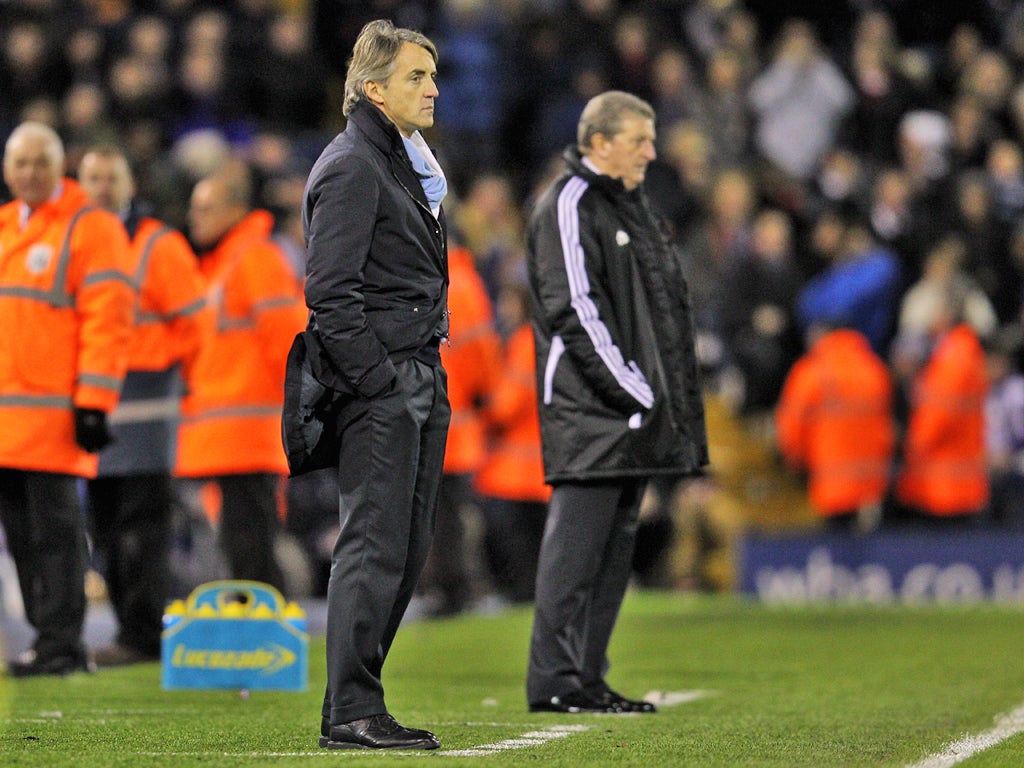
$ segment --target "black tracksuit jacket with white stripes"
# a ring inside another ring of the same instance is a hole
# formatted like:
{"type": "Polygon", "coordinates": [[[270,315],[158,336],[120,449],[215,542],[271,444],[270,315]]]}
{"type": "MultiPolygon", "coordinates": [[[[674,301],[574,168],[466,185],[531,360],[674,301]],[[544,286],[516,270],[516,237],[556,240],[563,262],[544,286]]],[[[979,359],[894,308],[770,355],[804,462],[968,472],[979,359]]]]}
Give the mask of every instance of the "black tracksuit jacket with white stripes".
{"type": "Polygon", "coordinates": [[[552,484],[666,474],[697,475],[708,462],[703,404],[697,367],[688,291],[666,236],[653,215],[642,189],[627,191],[621,181],[590,171],[574,147],[564,153],[570,169],[540,197],[530,219],[527,245],[533,327],[536,341],[538,393],[546,481],[552,484]]]}

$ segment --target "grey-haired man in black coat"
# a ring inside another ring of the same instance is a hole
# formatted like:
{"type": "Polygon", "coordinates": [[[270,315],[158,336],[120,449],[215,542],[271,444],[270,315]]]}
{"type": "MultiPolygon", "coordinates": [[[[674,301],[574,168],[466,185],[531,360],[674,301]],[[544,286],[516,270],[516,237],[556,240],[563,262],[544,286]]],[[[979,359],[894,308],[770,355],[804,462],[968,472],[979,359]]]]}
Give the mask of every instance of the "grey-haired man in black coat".
{"type": "Polygon", "coordinates": [[[539,198],[528,229],[528,265],[537,356],[539,407],[546,481],[553,487],[537,573],[535,612],[527,677],[527,697],[531,711],[580,712],[654,712],[653,704],[616,693],[607,682],[607,648],[630,577],[640,502],[648,479],[658,474],[679,477],[701,473],[708,460],[703,405],[698,377],[687,289],[663,231],[654,217],[642,187],[648,163],[655,158],[655,113],[648,103],[626,92],[608,91],[591,99],[579,121],[577,145],[566,150],[567,171],[539,198]]]}

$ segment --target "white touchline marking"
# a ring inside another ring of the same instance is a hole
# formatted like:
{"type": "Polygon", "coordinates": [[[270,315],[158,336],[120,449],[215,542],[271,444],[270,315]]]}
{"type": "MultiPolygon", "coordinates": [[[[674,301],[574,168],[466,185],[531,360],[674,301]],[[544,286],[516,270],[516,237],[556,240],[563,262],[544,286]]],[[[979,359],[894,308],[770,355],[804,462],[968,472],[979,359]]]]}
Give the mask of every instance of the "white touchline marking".
{"type": "Polygon", "coordinates": [[[717,691],[694,689],[696,690],[672,691],[652,691],[647,693],[642,699],[659,707],[673,707],[678,705],[692,702],[709,696],[718,695],[717,691]]]}
{"type": "Polygon", "coordinates": [[[993,728],[980,734],[965,737],[949,744],[942,751],[929,756],[919,762],[907,766],[907,768],[948,768],[1015,735],[1024,731],[1024,704],[997,718],[993,728]]]}
{"type": "Polygon", "coordinates": [[[591,726],[581,725],[561,725],[547,728],[537,731],[532,731],[522,734],[518,737],[504,740],[495,743],[476,746],[468,749],[458,750],[442,750],[439,754],[446,756],[483,756],[492,755],[504,751],[542,745],[552,740],[566,737],[572,734],[589,730],[591,726]]]}

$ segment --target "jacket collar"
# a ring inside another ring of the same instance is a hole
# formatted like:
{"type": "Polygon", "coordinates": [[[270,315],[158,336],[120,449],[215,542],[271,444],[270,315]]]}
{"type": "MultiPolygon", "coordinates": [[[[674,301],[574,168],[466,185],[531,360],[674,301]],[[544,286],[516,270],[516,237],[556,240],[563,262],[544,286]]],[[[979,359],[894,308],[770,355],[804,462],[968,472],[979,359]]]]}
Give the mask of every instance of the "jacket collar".
{"type": "Polygon", "coordinates": [[[376,147],[386,154],[398,154],[405,155],[405,151],[401,136],[396,126],[378,108],[367,102],[360,102],[354,106],[348,117],[349,122],[353,123],[376,147]]]}
{"type": "Polygon", "coordinates": [[[571,145],[563,151],[563,158],[573,174],[583,177],[589,183],[597,186],[608,193],[625,196],[628,192],[621,180],[595,171],[585,163],[578,147],[571,145]]]}
{"type": "Polygon", "coordinates": [[[359,102],[351,111],[348,118],[367,139],[389,159],[393,173],[414,199],[432,216],[427,198],[420,181],[415,172],[398,129],[378,108],[367,102],[359,102]]]}

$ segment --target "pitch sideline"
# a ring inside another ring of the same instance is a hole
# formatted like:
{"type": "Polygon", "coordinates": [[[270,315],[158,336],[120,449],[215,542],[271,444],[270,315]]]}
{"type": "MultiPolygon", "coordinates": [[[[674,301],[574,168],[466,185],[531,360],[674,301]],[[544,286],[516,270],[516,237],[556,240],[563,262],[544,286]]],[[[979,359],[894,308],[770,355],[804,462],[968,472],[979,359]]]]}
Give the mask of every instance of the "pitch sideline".
{"type": "Polygon", "coordinates": [[[994,727],[982,733],[971,736],[966,736],[949,744],[940,752],[935,753],[918,762],[910,764],[905,768],[949,768],[1024,731],[1024,703],[1010,712],[997,717],[994,727]]]}

